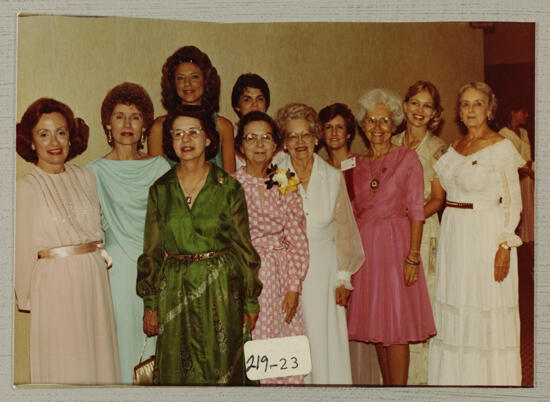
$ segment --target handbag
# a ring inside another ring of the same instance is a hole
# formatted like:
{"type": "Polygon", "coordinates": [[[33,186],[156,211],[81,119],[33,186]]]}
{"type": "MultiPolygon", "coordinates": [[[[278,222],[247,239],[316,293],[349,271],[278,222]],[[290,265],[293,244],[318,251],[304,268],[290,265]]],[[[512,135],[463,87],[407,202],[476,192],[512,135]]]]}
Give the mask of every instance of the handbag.
{"type": "Polygon", "coordinates": [[[153,375],[155,360],[154,354],[144,361],[142,361],[144,352],[146,347],[148,337],[146,337],[142,349],[140,357],[139,362],[134,368],[133,385],[153,385],[153,375]]]}

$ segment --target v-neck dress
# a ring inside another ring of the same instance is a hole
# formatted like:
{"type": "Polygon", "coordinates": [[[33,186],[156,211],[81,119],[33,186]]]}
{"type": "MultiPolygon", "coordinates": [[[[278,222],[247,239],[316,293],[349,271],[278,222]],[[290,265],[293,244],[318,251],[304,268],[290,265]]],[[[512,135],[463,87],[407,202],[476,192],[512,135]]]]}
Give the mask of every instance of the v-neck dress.
{"type": "Polygon", "coordinates": [[[365,252],[365,262],[359,271],[352,277],[352,283],[355,289],[350,298],[348,309],[348,323],[349,339],[365,342],[380,343],[386,346],[419,342],[425,341],[436,333],[423,268],[421,264],[417,281],[410,286],[406,286],[404,278],[404,264],[410,248],[411,221],[424,221],[423,184],[422,167],[415,152],[407,148],[398,147],[381,160],[370,163],[357,158],[357,166],[353,171],[354,197],[353,206],[361,235],[365,252]],[[379,187],[375,193],[371,192],[370,183],[375,178],[379,179],[379,187]]]}
{"type": "Polygon", "coordinates": [[[242,385],[246,382],[243,346],[250,334],[242,328],[244,313],[254,313],[259,311],[258,297],[262,288],[258,275],[260,259],[252,244],[250,236],[245,195],[240,183],[210,162],[210,169],[204,185],[189,209],[179,183],[175,166],[158,180],[150,189],[145,224],[144,251],[138,260],[137,292],[144,302],[144,309],[157,311],[159,331],[157,338],[154,377],[155,385],[225,384],[242,385]],[[229,251],[216,256],[198,261],[179,260],[165,255],[198,254],[225,249],[229,251]]]}
{"type": "Polygon", "coordinates": [[[514,232],[519,220],[521,208],[521,198],[517,169],[525,163],[510,141],[505,139],[465,157],[450,147],[434,166],[447,195],[447,200],[464,203],[473,203],[473,209],[446,208],[442,218],[439,246],[437,256],[437,279],[433,307],[438,335],[430,341],[428,384],[439,385],[521,385],[520,330],[518,303],[518,280],[516,247],[522,244],[521,240],[514,232]],[[506,242],[511,248],[509,273],[501,283],[494,280],[494,259],[501,242],[506,242]]]}

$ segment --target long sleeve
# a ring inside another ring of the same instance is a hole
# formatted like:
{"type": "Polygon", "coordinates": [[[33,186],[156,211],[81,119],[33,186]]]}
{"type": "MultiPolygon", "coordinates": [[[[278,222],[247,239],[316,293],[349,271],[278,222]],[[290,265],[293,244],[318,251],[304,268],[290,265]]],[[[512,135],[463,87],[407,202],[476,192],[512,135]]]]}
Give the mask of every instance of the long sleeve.
{"type": "Polygon", "coordinates": [[[32,273],[36,264],[38,251],[34,242],[34,238],[36,218],[35,212],[37,212],[36,197],[29,183],[22,180],[16,184],[16,207],[15,230],[15,292],[17,305],[19,309],[29,311],[31,310],[30,297],[30,292],[32,273]]]}
{"type": "Polygon", "coordinates": [[[423,169],[419,159],[414,151],[410,151],[410,154],[406,156],[410,159],[407,164],[408,171],[407,186],[404,190],[405,192],[406,204],[408,216],[411,221],[425,221],[424,208],[424,182],[423,169]]]}
{"type": "Polygon", "coordinates": [[[362,242],[348,194],[344,177],[340,174],[339,188],[335,204],[334,217],[335,238],[338,256],[338,269],[335,288],[344,285],[348,290],[353,290],[351,283],[351,275],[357,272],[363,263],[365,258],[362,242]]]}
{"type": "Polygon", "coordinates": [[[254,313],[259,311],[258,296],[261,294],[262,284],[259,279],[258,274],[261,262],[258,254],[252,244],[249,230],[248,213],[244,190],[239,185],[235,192],[235,196],[231,205],[231,214],[233,222],[233,232],[231,237],[234,250],[241,262],[241,267],[243,275],[245,292],[244,313],[254,313]]]}
{"type": "Polygon", "coordinates": [[[503,229],[497,239],[498,244],[505,242],[512,247],[517,247],[521,245],[522,241],[515,233],[515,229],[519,223],[522,204],[518,173],[517,169],[525,164],[524,160],[510,142],[510,146],[505,148],[504,155],[498,160],[501,182],[501,197],[502,201],[500,205],[504,213],[503,229]]]}
{"type": "Polygon", "coordinates": [[[286,221],[283,230],[284,237],[286,244],[286,261],[287,279],[285,282],[287,292],[292,291],[301,293],[301,288],[302,282],[305,278],[309,264],[309,251],[306,227],[306,220],[303,208],[302,199],[297,191],[295,192],[286,192],[285,197],[286,221]]]}
{"type": "Polygon", "coordinates": [[[156,277],[164,258],[163,254],[164,250],[160,233],[160,226],[158,210],[158,197],[156,187],[152,186],[149,191],[145,224],[143,253],[139,258],[137,262],[137,280],[136,287],[137,295],[143,299],[144,305],[144,310],[157,310],[158,292],[156,288],[156,277]]]}

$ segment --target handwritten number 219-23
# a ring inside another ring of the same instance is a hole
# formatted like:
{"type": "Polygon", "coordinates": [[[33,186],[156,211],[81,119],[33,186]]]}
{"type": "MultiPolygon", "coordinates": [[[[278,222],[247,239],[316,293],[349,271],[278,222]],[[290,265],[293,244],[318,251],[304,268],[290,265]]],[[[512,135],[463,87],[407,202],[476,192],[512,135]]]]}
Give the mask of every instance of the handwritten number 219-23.
{"type": "MultiPolygon", "coordinates": [[[[269,360],[268,356],[264,355],[260,356],[261,355],[250,355],[246,362],[246,369],[247,373],[250,369],[255,369],[259,370],[261,364],[264,364],[264,372],[268,372],[268,369],[278,367],[280,364],[276,363],[269,364],[269,360]]],[[[290,367],[287,367],[287,359],[283,358],[279,359],[279,363],[281,363],[280,368],[281,370],[285,370],[289,368],[294,369],[298,368],[298,359],[293,356],[290,359],[292,363],[290,367]]]]}

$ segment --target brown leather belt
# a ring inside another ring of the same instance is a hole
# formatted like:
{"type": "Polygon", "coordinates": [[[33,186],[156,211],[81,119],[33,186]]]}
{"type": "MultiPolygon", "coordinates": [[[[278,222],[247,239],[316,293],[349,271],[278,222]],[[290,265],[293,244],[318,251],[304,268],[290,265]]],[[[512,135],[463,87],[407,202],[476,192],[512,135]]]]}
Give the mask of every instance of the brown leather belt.
{"type": "Polygon", "coordinates": [[[449,207],[457,208],[462,209],[473,209],[473,203],[465,203],[457,202],[446,200],[446,206],[449,207]]]}
{"type": "Polygon", "coordinates": [[[172,258],[180,260],[191,261],[198,261],[211,258],[225,253],[229,251],[229,249],[222,249],[224,250],[205,252],[207,253],[195,254],[183,254],[177,255],[171,254],[166,251],[164,253],[166,257],[172,258]]]}

